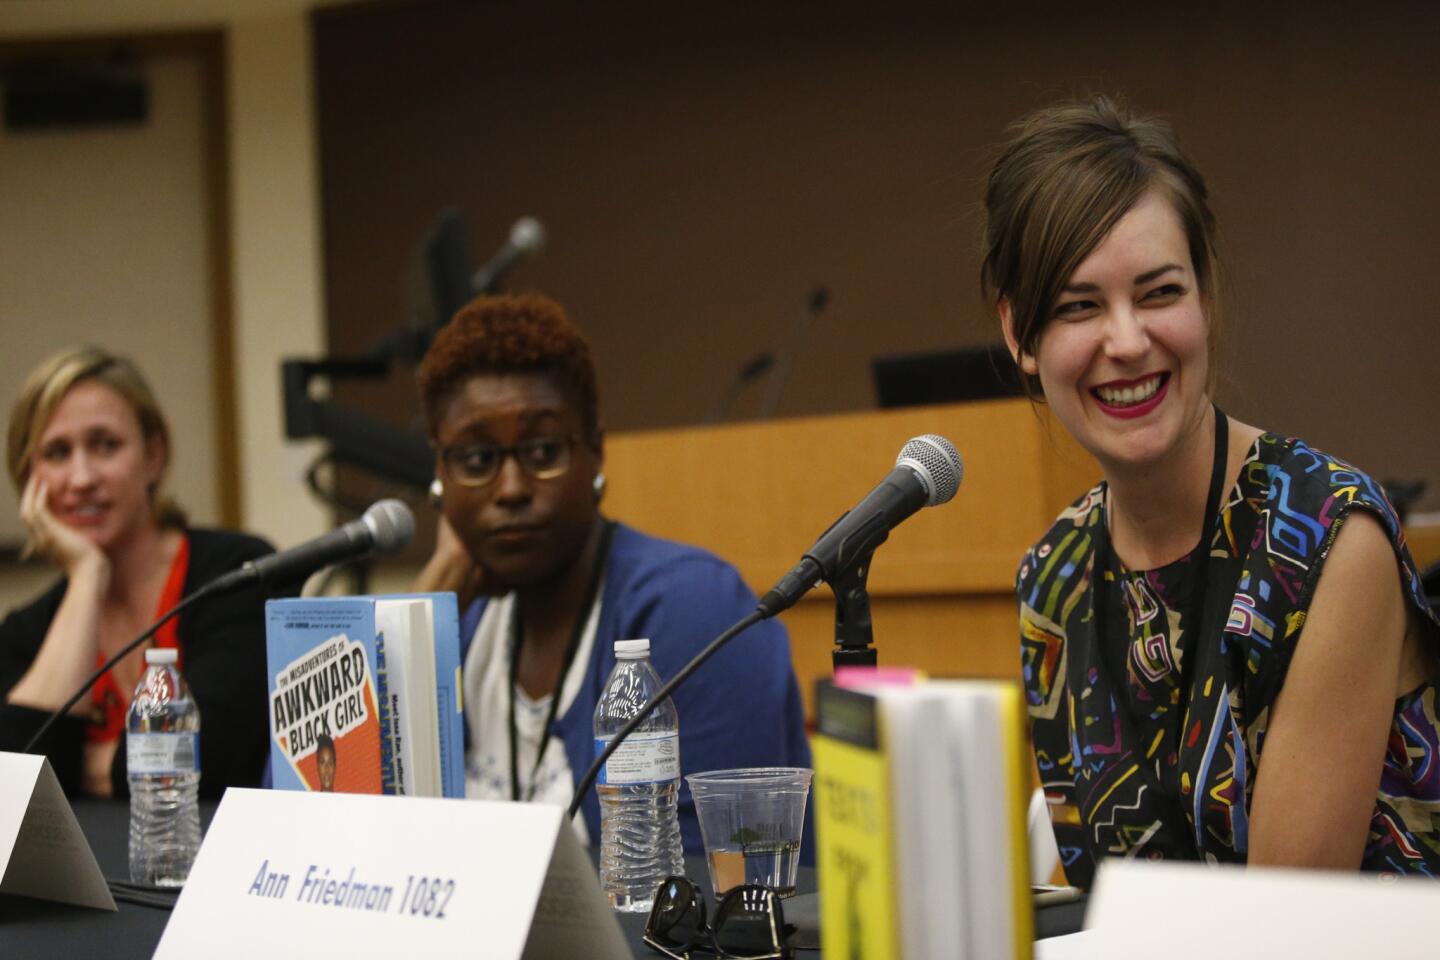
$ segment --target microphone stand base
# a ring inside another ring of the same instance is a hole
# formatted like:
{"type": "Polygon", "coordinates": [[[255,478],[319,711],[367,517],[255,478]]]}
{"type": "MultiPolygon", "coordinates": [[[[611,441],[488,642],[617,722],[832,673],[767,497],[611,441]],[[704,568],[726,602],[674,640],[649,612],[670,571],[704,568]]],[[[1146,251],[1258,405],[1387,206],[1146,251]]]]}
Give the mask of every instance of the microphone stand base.
{"type": "Polygon", "coordinates": [[[861,667],[877,667],[877,652],[873,647],[853,650],[837,647],[833,652],[832,667],[836,670],[842,667],[856,666],[861,667]]]}
{"type": "Polygon", "coordinates": [[[843,666],[877,666],[877,654],[873,646],[873,633],[869,598],[866,584],[873,554],[867,553],[833,577],[829,583],[835,598],[836,609],[835,648],[832,652],[832,667],[837,669],[843,666]]]}

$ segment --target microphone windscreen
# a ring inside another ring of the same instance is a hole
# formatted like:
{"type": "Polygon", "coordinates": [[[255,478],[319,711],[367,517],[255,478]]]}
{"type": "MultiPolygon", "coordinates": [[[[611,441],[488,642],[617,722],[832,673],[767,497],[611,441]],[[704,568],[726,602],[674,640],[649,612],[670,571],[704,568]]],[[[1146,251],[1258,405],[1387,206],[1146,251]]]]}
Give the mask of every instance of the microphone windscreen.
{"type": "Polygon", "coordinates": [[[509,238],[509,242],[511,246],[522,253],[529,254],[535,253],[543,249],[546,237],[544,227],[536,218],[527,216],[516,221],[512,226],[509,238]]]}
{"type": "Polygon", "coordinates": [[[947,439],[938,435],[928,434],[912,438],[904,445],[896,461],[897,465],[905,464],[913,469],[919,475],[929,491],[926,506],[935,506],[949,502],[955,495],[963,478],[963,462],[955,446],[947,439]]]}
{"type": "Polygon", "coordinates": [[[828,304],[830,293],[829,289],[825,285],[820,285],[813,289],[809,296],[807,303],[807,307],[810,313],[817,315],[825,309],[828,304]]]}
{"type": "Polygon", "coordinates": [[[415,521],[411,509],[402,501],[391,498],[376,502],[365,512],[364,519],[373,536],[373,549],[376,553],[387,554],[398,552],[408,545],[414,535],[415,521]]]}

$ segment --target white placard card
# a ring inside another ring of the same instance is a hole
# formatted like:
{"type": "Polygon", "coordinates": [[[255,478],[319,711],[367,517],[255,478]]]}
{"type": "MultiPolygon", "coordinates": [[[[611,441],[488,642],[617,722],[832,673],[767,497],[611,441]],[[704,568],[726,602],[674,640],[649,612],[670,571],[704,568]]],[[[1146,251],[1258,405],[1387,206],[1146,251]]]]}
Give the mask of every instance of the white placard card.
{"type": "Polygon", "coordinates": [[[0,892],[15,894],[114,911],[116,905],[86,839],[47,759],[42,756],[0,752],[0,892]]]}
{"type": "Polygon", "coordinates": [[[571,956],[628,958],[633,955],[602,893],[592,863],[571,829],[562,827],[564,810],[550,805],[231,788],[223,797],[154,957],[159,958],[290,956],[483,956],[497,960],[571,956]]]}
{"type": "Polygon", "coordinates": [[[1086,917],[1086,928],[1094,932],[1093,956],[1109,960],[1150,959],[1161,955],[1168,960],[1209,960],[1216,955],[1216,931],[1223,926],[1225,941],[1243,945],[1244,956],[1348,960],[1365,957],[1398,957],[1431,955],[1440,939],[1440,885],[1431,879],[1385,877],[1372,873],[1287,869],[1105,859],[1100,865],[1086,917]]]}

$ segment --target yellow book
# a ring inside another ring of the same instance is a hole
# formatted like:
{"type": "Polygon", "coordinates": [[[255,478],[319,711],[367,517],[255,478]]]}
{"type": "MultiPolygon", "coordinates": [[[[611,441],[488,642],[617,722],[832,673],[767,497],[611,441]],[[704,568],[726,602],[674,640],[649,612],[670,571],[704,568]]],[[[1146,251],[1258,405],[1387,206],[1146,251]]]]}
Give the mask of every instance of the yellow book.
{"type": "Polygon", "coordinates": [[[1001,681],[945,680],[913,685],[859,684],[845,689],[823,683],[817,691],[818,734],[814,741],[818,857],[823,949],[829,955],[870,958],[947,956],[957,958],[1027,960],[1032,956],[1033,912],[1028,874],[1027,809],[1029,799],[1023,702],[1019,684],[1001,681]]]}
{"type": "Polygon", "coordinates": [[[879,740],[877,702],[870,694],[839,688],[823,681],[817,688],[818,731],[812,742],[822,943],[824,957],[884,960],[899,957],[893,865],[894,851],[890,818],[890,788],[888,767],[879,740]]]}
{"type": "Polygon", "coordinates": [[[1029,880],[1028,813],[1030,753],[1026,736],[1027,714],[1020,684],[1013,682],[1000,682],[996,686],[997,715],[1000,725],[1002,755],[1004,760],[1005,809],[1008,815],[1010,901],[1012,905],[1012,932],[1015,960],[1030,960],[1033,952],[1034,924],[1032,893],[1029,880]]]}

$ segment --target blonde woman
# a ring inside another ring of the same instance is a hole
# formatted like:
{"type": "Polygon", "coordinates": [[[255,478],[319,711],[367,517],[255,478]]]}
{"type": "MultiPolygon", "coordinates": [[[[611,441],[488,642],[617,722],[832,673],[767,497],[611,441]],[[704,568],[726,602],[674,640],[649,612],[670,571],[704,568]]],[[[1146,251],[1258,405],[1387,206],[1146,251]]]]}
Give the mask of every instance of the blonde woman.
{"type": "MultiPolygon", "coordinates": [[[[133,639],[183,597],[215,576],[272,550],[264,541],[242,534],[187,528],[184,514],[160,492],[171,455],[170,433],[150,387],[131,362],[101,349],[87,346],[54,354],[31,373],[10,413],[6,466],[20,498],[20,513],[33,551],[58,569],[61,578],[31,603],[9,613],[0,625],[0,749],[18,750],[104,661],[133,639]]],[[[201,794],[216,796],[228,785],[259,785],[267,748],[266,686],[264,666],[263,596],[252,590],[208,600],[170,621],[149,643],[175,648],[202,715],[201,794]]],[[[36,746],[48,756],[67,791],[108,797],[127,793],[123,732],[130,695],[144,667],[143,647],[126,656],[36,746]]]]}

